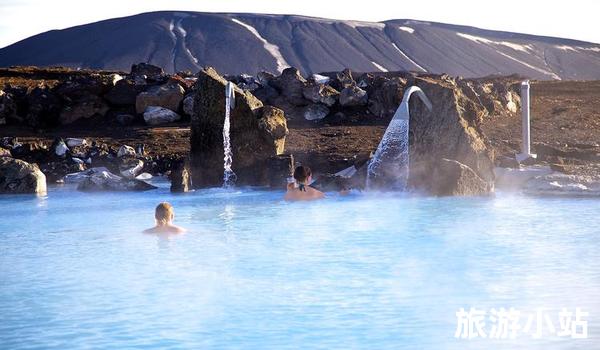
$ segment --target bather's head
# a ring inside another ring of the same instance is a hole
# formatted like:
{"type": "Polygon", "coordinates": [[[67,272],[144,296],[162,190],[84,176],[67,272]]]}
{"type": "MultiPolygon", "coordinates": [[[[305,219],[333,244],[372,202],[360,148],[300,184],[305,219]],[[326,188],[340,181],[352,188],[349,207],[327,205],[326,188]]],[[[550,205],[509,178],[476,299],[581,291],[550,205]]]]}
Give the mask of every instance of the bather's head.
{"type": "Polygon", "coordinates": [[[170,224],[174,218],[174,212],[173,207],[170,203],[166,202],[162,202],[156,207],[155,212],[155,217],[157,225],[162,226],[164,226],[170,224]]]}
{"type": "Polygon", "coordinates": [[[299,166],[295,168],[294,175],[293,175],[295,180],[300,184],[310,184],[312,177],[311,169],[309,167],[305,166],[299,166]]]}

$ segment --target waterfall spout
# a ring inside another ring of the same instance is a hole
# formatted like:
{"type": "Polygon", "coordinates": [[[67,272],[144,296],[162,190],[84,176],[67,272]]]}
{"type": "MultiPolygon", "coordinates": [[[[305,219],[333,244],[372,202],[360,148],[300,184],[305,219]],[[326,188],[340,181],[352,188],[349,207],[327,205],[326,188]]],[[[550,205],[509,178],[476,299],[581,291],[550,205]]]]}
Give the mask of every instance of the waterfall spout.
{"type": "Polygon", "coordinates": [[[422,90],[418,87],[412,86],[405,91],[402,102],[395,113],[380,142],[374,156],[368,164],[366,189],[383,188],[402,191],[406,190],[409,170],[409,122],[410,118],[409,107],[409,100],[411,95],[416,92],[422,101],[431,112],[432,104],[422,90]]]}
{"type": "Polygon", "coordinates": [[[230,113],[235,106],[235,92],[233,83],[228,82],[225,89],[225,116],[223,130],[224,167],[223,184],[223,188],[232,188],[235,184],[236,176],[232,169],[232,160],[233,162],[230,135],[230,113]]]}

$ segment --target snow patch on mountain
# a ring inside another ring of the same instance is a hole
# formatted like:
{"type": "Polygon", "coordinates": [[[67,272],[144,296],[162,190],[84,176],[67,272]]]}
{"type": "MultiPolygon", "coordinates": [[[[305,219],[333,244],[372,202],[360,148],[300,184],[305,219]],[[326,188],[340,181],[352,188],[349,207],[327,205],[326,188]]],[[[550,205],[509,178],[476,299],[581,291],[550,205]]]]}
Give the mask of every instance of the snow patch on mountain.
{"type": "Polygon", "coordinates": [[[405,26],[399,26],[398,29],[399,29],[406,32],[413,34],[415,30],[413,28],[405,26]]]}
{"type": "Polygon", "coordinates": [[[374,22],[356,21],[343,21],[343,23],[344,23],[351,27],[355,29],[359,27],[364,27],[373,28],[377,29],[382,30],[385,28],[385,23],[374,22]]]}
{"type": "Polygon", "coordinates": [[[545,70],[527,63],[509,55],[502,52],[498,50],[496,50],[497,53],[503,56],[521,64],[529,68],[534,70],[552,77],[552,78],[557,80],[561,80],[561,77],[557,75],[553,72],[545,70]]]}
{"type": "Polygon", "coordinates": [[[388,72],[388,70],[386,68],[379,64],[373,61],[370,62],[378,69],[383,72],[388,72]]]}
{"type": "Polygon", "coordinates": [[[182,45],[184,49],[188,55],[197,66],[199,61],[196,57],[195,57],[187,46],[186,41],[187,35],[187,31],[183,28],[182,24],[183,18],[180,18],[177,23],[175,27],[181,35],[182,37],[182,45]]]}
{"type": "Polygon", "coordinates": [[[578,49],[587,51],[600,52],[600,47],[577,47],[578,49]]]}
{"type": "Polygon", "coordinates": [[[525,45],[504,41],[496,41],[485,38],[467,34],[461,33],[455,33],[459,36],[466,39],[479,43],[491,45],[498,45],[505,46],[517,51],[521,51],[525,53],[529,53],[529,51],[534,51],[534,49],[530,44],[525,45]]]}
{"type": "Polygon", "coordinates": [[[557,49],[565,51],[572,51],[577,52],[577,49],[574,47],[566,45],[555,45],[554,47],[557,49]]]}
{"type": "Polygon", "coordinates": [[[395,43],[392,43],[393,47],[406,59],[409,61],[416,67],[424,72],[427,72],[427,70],[418,64],[404,53],[395,43]]]}
{"type": "Polygon", "coordinates": [[[282,55],[278,46],[269,42],[264,38],[261,35],[255,28],[237,19],[233,18],[232,17],[232,21],[242,26],[252,33],[252,34],[262,42],[265,49],[275,58],[277,65],[277,69],[280,73],[286,68],[290,67],[290,66],[282,55]]]}

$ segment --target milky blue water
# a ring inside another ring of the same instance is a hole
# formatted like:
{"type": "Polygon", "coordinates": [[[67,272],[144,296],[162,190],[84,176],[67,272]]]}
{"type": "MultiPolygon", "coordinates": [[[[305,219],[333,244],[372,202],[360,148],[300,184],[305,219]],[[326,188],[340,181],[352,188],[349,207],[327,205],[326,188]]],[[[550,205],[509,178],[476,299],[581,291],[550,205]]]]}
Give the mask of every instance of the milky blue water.
{"type": "Polygon", "coordinates": [[[52,188],[47,196],[0,196],[0,349],[513,349],[599,349],[600,340],[600,201],[587,199],[554,199],[504,195],[487,198],[433,198],[377,194],[336,197],[313,203],[286,203],[281,200],[283,192],[205,190],[182,195],[171,195],[163,184],[159,190],[142,193],[82,194],[67,188],[52,188]],[[491,308],[512,307],[526,315],[543,306],[558,333],[559,329],[558,310],[563,307],[588,311],[588,339],[561,338],[544,327],[541,340],[520,332],[515,339],[455,339],[458,309],[474,307],[490,312],[491,308]],[[153,209],[158,202],[168,200],[175,206],[177,224],[189,228],[189,234],[170,238],[145,235],[139,231],[153,225],[153,209]]]}

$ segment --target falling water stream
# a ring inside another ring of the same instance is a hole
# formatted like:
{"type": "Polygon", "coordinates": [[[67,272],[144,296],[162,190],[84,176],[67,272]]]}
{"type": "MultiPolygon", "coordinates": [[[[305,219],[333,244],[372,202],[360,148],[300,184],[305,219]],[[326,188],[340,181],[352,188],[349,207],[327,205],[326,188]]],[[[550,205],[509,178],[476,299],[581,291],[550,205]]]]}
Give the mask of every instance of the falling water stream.
{"type": "Polygon", "coordinates": [[[376,151],[368,166],[367,179],[366,185],[368,189],[383,188],[394,190],[402,191],[406,190],[409,171],[409,125],[410,115],[408,102],[412,93],[416,92],[429,110],[433,109],[431,103],[421,89],[415,86],[411,86],[404,94],[403,99],[384,134],[376,151]]]}
{"type": "Polygon", "coordinates": [[[233,160],[232,153],[230,135],[230,113],[235,105],[235,93],[232,82],[228,82],[225,89],[225,116],[223,130],[224,165],[223,186],[225,188],[230,188],[235,185],[236,175],[232,169],[232,164],[233,160]]]}
{"type": "Polygon", "coordinates": [[[403,191],[406,187],[408,177],[409,161],[409,120],[394,117],[387,128],[373,157],[368,166],[367,188],[371,189],[377,186],[374,184],[382,182],[377,180],[385,180],[392,189],[403,191]]]}

